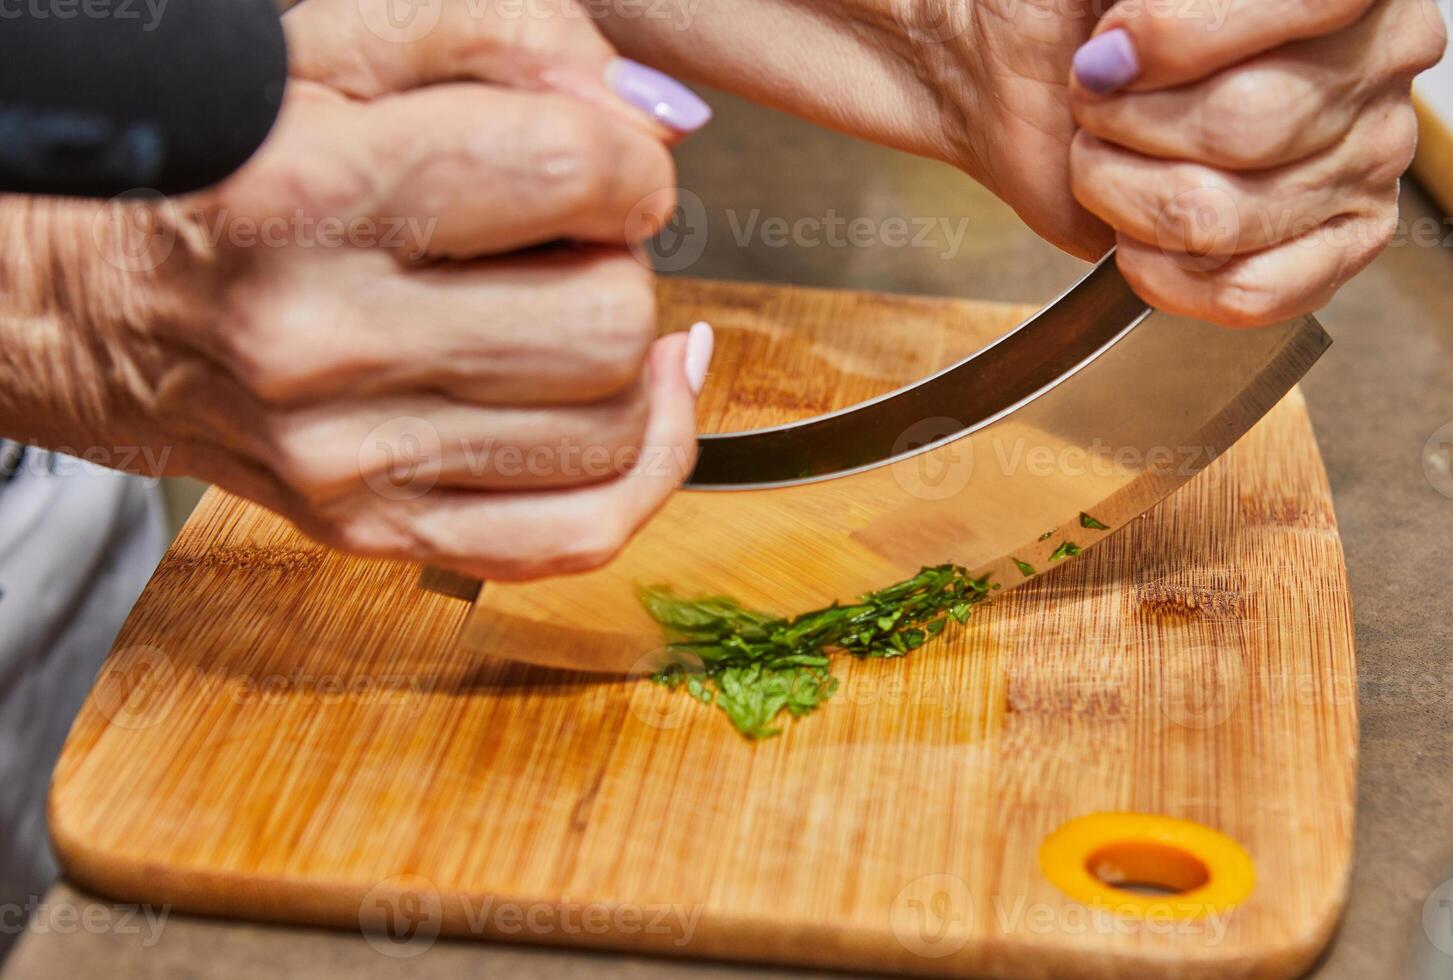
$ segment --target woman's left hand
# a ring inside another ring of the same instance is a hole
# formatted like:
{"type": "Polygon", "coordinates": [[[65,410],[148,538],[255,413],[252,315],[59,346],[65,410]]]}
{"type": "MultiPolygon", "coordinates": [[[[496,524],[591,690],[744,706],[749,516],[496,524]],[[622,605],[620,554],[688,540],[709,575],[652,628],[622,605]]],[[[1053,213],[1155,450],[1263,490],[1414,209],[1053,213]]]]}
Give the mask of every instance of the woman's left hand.
{"type": "Polygon", "coordinates": [[[1397,227],[1399,178],[1412,159],[1418,131],[1409,95],[1412,76],[1437,62],[1446,41],[1440,11],[1428,0],[1126,0],[1110,9],[1075,58],[1069,99],[1079,129],[1070,148],[1070,172],[1075,198],[1115,230],[1120,268],[1142,297],[1161,308],[1234,326],[1263,325],[1316,309],[1388,244],[1397,227]]]}

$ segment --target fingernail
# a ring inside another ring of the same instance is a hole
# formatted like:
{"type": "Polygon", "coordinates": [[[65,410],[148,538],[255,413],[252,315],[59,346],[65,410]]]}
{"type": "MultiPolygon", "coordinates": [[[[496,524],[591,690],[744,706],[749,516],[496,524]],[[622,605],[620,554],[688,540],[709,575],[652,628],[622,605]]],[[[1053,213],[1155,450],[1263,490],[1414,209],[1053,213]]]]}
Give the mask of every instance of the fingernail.
{"type": "Polygon", "coordinates": [[[1109,94],[1124,86],[1139,75],[1140,67],[1132,39],[1125,29],[1116,29],[1094,37],[1079,48],[1073,58],[1073,71],[1078,82],[1086,89],[1097,94],[1109,94]]]}
{"type": "Polygon", "coordinates": [[[708,369],[712,359],[714,347],[714,330],[705,320],[693,325],[689,331],[683,363],[683,368],[689,387],[694,395],[698,395],[702,389],[708,369]]]}
{"type": "Polygon", "coordinates": [[[702,99],[677,80],[645,65],[623,58],[616,58],[607,67],[607,80],[613,90],[624,100],[651,115],[673,129],[685,133],[693,132],[703,126],[711,119],[712,111],[702,99]]]}

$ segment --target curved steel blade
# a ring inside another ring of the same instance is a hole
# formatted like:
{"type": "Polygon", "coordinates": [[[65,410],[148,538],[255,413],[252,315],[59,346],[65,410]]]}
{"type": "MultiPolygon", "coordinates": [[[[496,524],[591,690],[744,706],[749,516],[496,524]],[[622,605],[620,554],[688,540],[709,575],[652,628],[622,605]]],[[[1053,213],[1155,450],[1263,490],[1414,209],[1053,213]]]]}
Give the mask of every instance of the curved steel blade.
{"type": "Polygon", "coordinates": [[[1305,317],[1260,330],[1234,331],[1152,310],[1134,296],[1109,257],[1052,305],[976,354],[923,381],[837,413],[770,429],[703,437],[691,492],[677,494],[609,567],[583,575],[522,585],[492,584],[485,589],[461,636],[465,645],[493,655],[584,670],[630,672],[662,641],[635,598],[639,584],[669,583],[681,594],[727,594],[755,607],[791,615],[909,578],[923,566],[953,561],[1009,589],[1061,561],[1053,556],[1088,548],[1183,484],[1228,448],[1293,387],[1331,342],[1313,318],[1305,317]]]}

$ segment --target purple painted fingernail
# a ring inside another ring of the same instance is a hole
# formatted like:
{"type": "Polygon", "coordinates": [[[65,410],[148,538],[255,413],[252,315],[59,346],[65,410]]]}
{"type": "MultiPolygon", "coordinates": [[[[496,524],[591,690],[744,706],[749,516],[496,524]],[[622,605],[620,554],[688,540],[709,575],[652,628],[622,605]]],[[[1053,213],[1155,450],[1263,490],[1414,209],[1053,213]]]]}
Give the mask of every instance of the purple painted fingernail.
{"type": "Polygon", "coordinates": [[[607,69],[606,78],[613,90],[626,101],[643,110],[674,130],[685,133],[693,132],[703,126],[711,119],[712,111],[702,99],[677,80],[648,66],[623,58],[617,58],[612,61],[607,69]]]}
{"type": "Polygon", "coordinates": [[[1133,41],[1125,29],[1115,29],[1093,38],[1079,48],[1073,58],[1073,70],[1076,78],[1083,87],[1093,93],[1104,95],[1118,90],[1138,76],[1140,68],[1133,41]]]}

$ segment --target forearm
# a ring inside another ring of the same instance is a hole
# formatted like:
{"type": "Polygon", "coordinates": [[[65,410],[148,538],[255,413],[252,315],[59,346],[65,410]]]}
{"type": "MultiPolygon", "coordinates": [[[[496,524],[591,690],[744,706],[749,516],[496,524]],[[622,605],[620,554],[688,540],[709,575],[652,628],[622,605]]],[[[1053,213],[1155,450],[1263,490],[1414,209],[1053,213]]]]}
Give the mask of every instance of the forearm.
{"type": "Polygon", "coordinates": [[[661,0],[643,5],[635,0],[612,0],[600,6],[602,30],[624,54],[684,78],[717,87],[835,129],[927,156],[963,164],[961,140],[957,140],[941,94],[943,73],[959,62],[970,20],[967,5],[913,0],[661,0]]]}
{"type": "Polygon", "coordinates": [[[155,292],[148,275],[118,267],[102,258],[123,231],[104,218],[108,213],[101,204],[65,199],[0,197],[0,406],[0,436],[73,453],[119,445],[137,445],[143,428],[137,424],[153,384],[152,368],[115,341],[118,333],[153,316],[155,292]]]}

